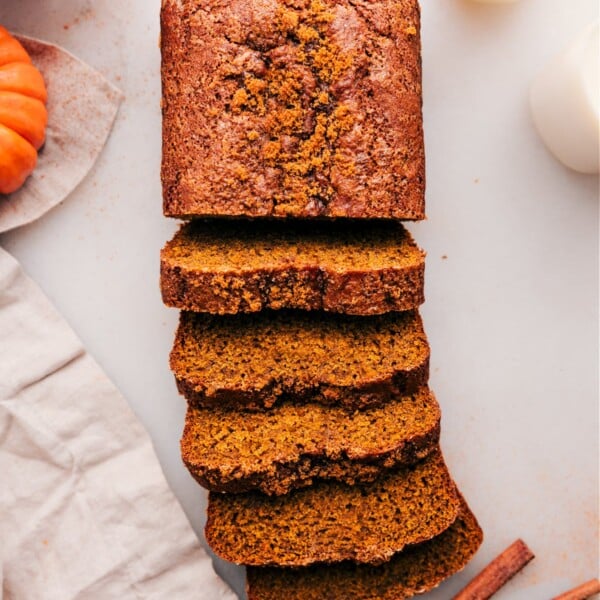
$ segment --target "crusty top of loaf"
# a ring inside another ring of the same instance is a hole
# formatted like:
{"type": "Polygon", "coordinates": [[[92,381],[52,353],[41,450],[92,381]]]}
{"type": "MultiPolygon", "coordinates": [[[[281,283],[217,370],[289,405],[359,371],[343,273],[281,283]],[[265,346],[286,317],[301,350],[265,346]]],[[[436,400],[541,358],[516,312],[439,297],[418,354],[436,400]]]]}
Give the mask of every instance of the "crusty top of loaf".
{"type": "Polygon", "coordinates": [[[332,216],[415,219],[424,217],[424,158],[421,109],[420,20],[417,0],[183,0],[163,2],[162,18],[163,148],[164,213],[171,216],[227,215],[274,216],[332,216]]]}

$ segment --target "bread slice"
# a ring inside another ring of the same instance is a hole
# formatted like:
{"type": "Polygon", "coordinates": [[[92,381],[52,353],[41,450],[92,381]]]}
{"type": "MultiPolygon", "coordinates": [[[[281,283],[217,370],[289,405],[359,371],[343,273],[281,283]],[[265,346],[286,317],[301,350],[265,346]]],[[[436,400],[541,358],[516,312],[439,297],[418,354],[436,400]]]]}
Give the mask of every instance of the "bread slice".
{"type": "Polygon", "coordinates": [[[338,223],[274,222],[243,223],[227,221],[215,223],[201,221],[185,224],[161,252],[161,289],[165,304],[184,310],[222,314],[287,308],[367,315],[415,309],[424,301],[424,254],[416,245],[409,234],[400,224],[351,222],[338,223]]]}
{"type": "Polygon", "coordinates": [[[249,567],[247,571],[247,586],[248,600],[370,600],[404,600],[426,592],[438,586],[441,582],[460,571],[467,565],[482,543],[483,533],[475,517],[463,499],[461,511],[456,521],[444,532],[430,540],[409,548],[392,557],[390,561],[378,566],[360,565],[349,562],[332,565],[321,565],[298,569],[249,567]]]}
{"type": "Polygon", "coordinates": [[[423,139],[419,1],[415,0],[322,0],[295,2],[284,0],[163,0],[161,22],[163,143],[161,172],[165,215],[176,217],[219,216],[282,217],[334,217],[411,219],[424,219],[425,160],[423,139]]]}
{"type": "Polygon", "coordinates": [[[356,317],[306,312],[264,311],[259,313],[220,317],[182,311],[170,363],[181,393],[194,404],[201,406],[230,405],[250,408],[269,407],[291,396],[298,403],[313,401],[355,408],[384,403],[395,395],[414,391],[426,383],[428,375],[429,349],[420,317],[416,311],[369,317],[356,317]]]}
{"type": "Polygon", "coordinates": [[[269,495],[287,494],[292,488],[306,487],[316,479],[334,479],[350,484],[372,481],[385,470],[400,464],[411,464],[427,456],[438,444],[441,412],[433,394],[425,387],[413,394],[394,398],[383,406],[357,411],[348,410],[341,407],[326,407],[316,404],[299,405],[288,402],[264,412],[217,408],[202,409],[189,407],[181,444],[182,458],[190,472],[201,485],[213,491],[236,493],[257,489],[269,495]]]}
{"type": "Polygon", "coordinates": [[[242,494],[210,494],[205,534],[207,542],[217,555],[231,562],[255,566],[304,566],[316,563],[338,562],[346,560],[375,564],[385,562],[406,546],[426,541],[446,530],[458,516],[460,507],[459,496],[438,450],[417,464],[387,473],[372,483],[360,486],[350,486],[337,482],[322,482],[284,496],[270,497],[258,492],[242,494]]]}

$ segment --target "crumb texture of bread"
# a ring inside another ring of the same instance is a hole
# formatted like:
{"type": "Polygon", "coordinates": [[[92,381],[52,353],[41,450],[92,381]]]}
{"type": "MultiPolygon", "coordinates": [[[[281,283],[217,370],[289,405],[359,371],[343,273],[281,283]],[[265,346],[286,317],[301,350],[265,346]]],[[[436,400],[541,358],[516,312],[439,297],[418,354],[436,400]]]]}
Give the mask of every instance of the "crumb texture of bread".
{"type": "Polygon", "coordinates": [[[280,217],[340,217],[418,220],[424,218],[425,161],[423,136],[419,6],[416,0],[163,0],[161,18],[163,145],[162,178],[165,215],[173,217],[223,216],[280,217]]]}
{"type": "Polygon", "coordinates": [[[314,401],[319,403],[357,408],[384,403],[396,395],[415,391],[427,381],[429,369],[429,348],[418,311],[362,317],[315,312],[289,311],[263,311],[259,313],[221,316],[182,312],[170,362],[180,391],[195,406],[233,406],[260,409],[291,398],[298,403],[314,401]]]}
{"type": "Polygon", "coordinates": [[[474,515],[462,499],[461,513],[455,522],[443,533],[428,541],[407,549],[393,557],[390,561],[378,566],[362,565],[346,562],[335,565],[315,566],[297,569],[266,567],[250,567],[247,571],[247,586],[248,600],[365,600],[405,600],[433,589],[446,579],[460,571],[465,567],[480,547],[483,540],[483,533],[474,515]]]}
{"type": "Polygon", "coordinates": [[[350,560],[360,563],[379,564],[389,560],[406,546],[426,541],[446,530],[457,518],[460,508],[460,500],[440,452],[434,452],[417,464],[390,472],[369,484],[352,486],[328,480],[283,496],[267,496],[258,492],[242,494],[218,494],[213,492],[209,495],[208,516],[205,532],[207,542],[218,556],[231,562],[254,566],[305,566],[316,563],[332,563],[350,560]]]}
{"type": "Polygon", "coordinates": [[[351,485],[372,481],[384,472],[401,464],[412,464],[425,457],[436,448],[439,439],[440,409],[433,395],[426,387],[415,393],[395,398],[382,406],[359,411],[313,404],[301,405],[289,403],[264,411],[248,411],[214,407],[206,409],[189,407],[181,447],[182,459],[198,482],[212,491],[238,493],[257,489],[268,495],[284,495],[294,488],[305,487],[320,479],[335,479],[351,485]]]}
{"type": "Polygon", "coordinates": [[[424,301],[424,278],[425,256],[402,225],[394,223],[368,223],[347,221],[343,223],[269,222],[213,222],[195,221],[184,225],[161,252],[161,287],[164,304],[184,310],[220,314],[286,309],[317,310],[359,315],[367,315],[415,309],[424,301]]]}

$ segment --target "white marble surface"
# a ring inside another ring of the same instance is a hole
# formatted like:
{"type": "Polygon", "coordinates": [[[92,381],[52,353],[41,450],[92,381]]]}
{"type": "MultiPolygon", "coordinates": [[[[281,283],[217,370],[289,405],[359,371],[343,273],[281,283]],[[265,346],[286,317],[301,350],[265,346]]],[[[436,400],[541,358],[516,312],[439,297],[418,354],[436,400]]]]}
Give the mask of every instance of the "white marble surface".
{"type": "MultiPolygon", "coordinates": [[[[528,110],[528,85],[540,68],[598,14],[596,0],[525,0],[519,3],[491,6],[459,0],[423,1],[425,119],[428,163],[428,221],[411,227],[428,254],[427,301],[423,313],[432,348],[432,385],[443,407],[443,446],[452,471],[486,531],[486,542],[468,569],[428,598],[443,600],[518,536],[524,537],[538,556],[497,598],[543,600],[598,573],[598,178],[573,174],[555,161],[535,134],[528,110]]],[[[158,252],[176,225],[162,217],[159,178],[160,146],[158,0],[0,0],[0,22],[16,30],[61,44],[102,71],[128,95],[111,138],[94,171],[66,202],[37,223],[1,237],[0,243],[15,255],[56,304],[125,395],[152,436],[165,473],[198,533],[202,530],[203,494],[180,464],[178,442],[185,408],[166,365],[177,314],[162,307],[158,287],[158,252]]],[[[227,574],[240,590],[241,574],[227,574]]]]}

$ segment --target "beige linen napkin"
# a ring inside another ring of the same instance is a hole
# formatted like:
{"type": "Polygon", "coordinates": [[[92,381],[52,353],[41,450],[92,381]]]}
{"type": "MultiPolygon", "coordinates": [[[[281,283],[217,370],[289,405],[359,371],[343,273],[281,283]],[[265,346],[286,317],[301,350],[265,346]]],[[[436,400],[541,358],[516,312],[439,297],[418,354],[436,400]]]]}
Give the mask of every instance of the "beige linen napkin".
{"type": "Polygon", "coordinates": [[[40,152],[37,167],[21,189],[9,196],[0,196],[0,233],[34,221],[69,195],[90,170],[104,146],[111,129],[123,96],[121,92],[111,84],[99,73],[66,51],[54,45],[18,35],[21,42],[30,54],[34,63],[42,71],[48,90],[48,110],[49,118],[45,145],[40,152]]]}
{"type": "Polygon", "coordinates": [[[0,556],[3,600],[60,600],[155,599],[231,600],[236,597],[218,577],[164,479],[148,436],[123,399],[55,309],[9,254],[0,249],[0,556]]]}
{"type": "MultiPolygon", "coordinates": [[[[233,600],[237,598],[218,577],[163,476],[149,437],[117,390],[83,348],[80,341],[35,284],[24,275],[16,260],[0,248],[0,600],[128,600],[133,599],[198,600],[233,600]]],[[[48,139],[37,170],[20,192],[0,199],[0,232],[35,220],[66,197],[88,172],[108,138],[122,95],[99,74],[59,48],[26,39],[25,44],[45,76],[50,94],[48,139]]]]}

